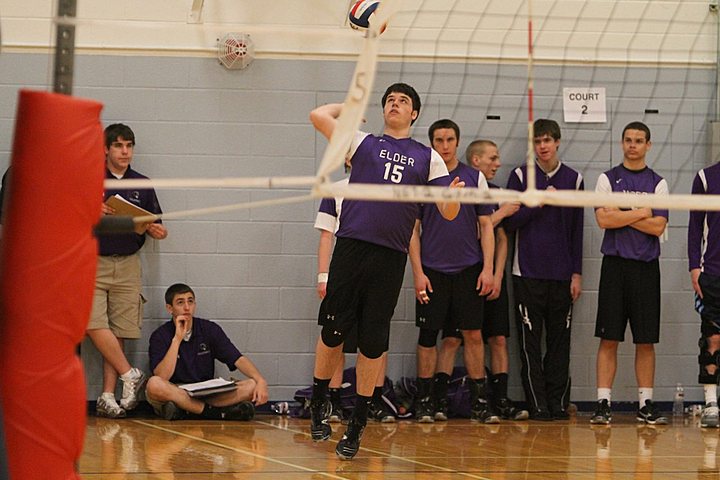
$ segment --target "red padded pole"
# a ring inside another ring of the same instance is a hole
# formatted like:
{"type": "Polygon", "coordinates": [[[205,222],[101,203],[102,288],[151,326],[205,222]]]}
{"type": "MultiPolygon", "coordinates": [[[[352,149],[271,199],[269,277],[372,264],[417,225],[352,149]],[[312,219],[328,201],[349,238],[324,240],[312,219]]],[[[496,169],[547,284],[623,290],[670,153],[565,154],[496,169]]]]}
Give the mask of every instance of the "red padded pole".
{"type": "Polygon", "coordinates": [[[11,163],[12,167],[0,248],[0,398],[4,418],[9,472],[13,480],[36,479],[79,479],[75,466],[81,453],[86,422],[86,396],[82,365],[75,351],[84,336],[90,312],[95,279],[97,244],[91,229],[99,220],[103,189],[104,156],[102,127],[99,118],[102,104],[65,95],[24,90],[20,91],[11,163]]]}

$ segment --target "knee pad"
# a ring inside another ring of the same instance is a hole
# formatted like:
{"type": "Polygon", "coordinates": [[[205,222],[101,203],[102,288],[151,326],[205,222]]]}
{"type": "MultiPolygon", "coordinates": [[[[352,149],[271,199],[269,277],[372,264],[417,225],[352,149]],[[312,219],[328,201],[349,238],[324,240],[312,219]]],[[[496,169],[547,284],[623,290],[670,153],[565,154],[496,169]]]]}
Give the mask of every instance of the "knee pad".
{"type": "Polygon", "coordinates": [[[708,342],[706,337],[701,337],[699,341],[700,352],[698,359],[700,369],[699,374],[699,383],[704,384],[718,384],[720,377],[720,350],[710,353],[707,351],[708,342]],[[709,365],[714,365],[718,367],[714,373],[709,373],[706,368],[709,365]]]}
{"type": "Polygon", "coordinates": [[[324,344],[329,347],[333,348],[338,346],[342,344],[345,336],[344,333],[334,329],[332,326],[323,326],[321,333],[321,338],[324,344]]]}
{"type": "Polygon", "coordinates": [[[359,340],[358,349],[364,356],[370,359],[376,359],[381,357],[387,350],[387,340],[378,335],[371,335],[359,340]]]}
{"type": "Polygon", "coordinates": [[[427,329],[421,328],[419,334],[418,341],[418,345],[422,347],[429,348],[435,347],[437,343],[437,339],[439,330],[427,329]]]}

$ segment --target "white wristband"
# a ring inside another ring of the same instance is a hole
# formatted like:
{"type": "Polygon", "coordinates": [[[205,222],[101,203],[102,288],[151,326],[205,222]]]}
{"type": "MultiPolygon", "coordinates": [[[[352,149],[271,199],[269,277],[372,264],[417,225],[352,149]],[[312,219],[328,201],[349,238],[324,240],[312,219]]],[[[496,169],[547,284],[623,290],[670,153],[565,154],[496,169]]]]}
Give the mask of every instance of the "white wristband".
{"type": "Polygon", "coordinates": [[[317,278],[317,283],[327,283],[329,274],[326,272],[322,273],[318,273],[317,278]]]}

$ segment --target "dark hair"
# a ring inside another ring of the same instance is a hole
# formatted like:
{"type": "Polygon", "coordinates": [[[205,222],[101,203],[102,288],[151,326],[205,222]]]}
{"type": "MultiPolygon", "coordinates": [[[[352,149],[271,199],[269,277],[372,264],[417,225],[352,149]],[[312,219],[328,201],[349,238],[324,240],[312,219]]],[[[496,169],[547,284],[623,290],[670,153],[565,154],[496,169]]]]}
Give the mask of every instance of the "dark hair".
{"type": "Polygon", "coordinates": [[[192,288],[185,284],[181,283],[177,283],[172,285],[166,290],[165,295],[165,303],[171,306],[176,295],[182,295],[180,294],[190,293],[195,296],[194,292],[192,288]]]}
{"type": "Polygon", "coordinates": [[[548,135],[557,141],[561,139],[561,133],[560,128],[557,122],[553,120],[540,118],[542,119],[536,119],[533,125],[533,137],[536,138],[548,135]]]}
{"type": "Polygon", "coordinates": [[[466,163],[470,166],[473,155],[477,155],[479,156],[483,154],[485,150],[487,145],[491,145],[497,148],[496,143],[490,140],[479,139],[481,140],[476,140],[470,143],[466,149],[466,154],[465,152],[466,159],[466,163]]]}
{"type": "Polygon", "coordinates": [[[460,130],[458,125],[453,121],[449,119],[441,119],[436,121],[428,128],[428,133],[429,138],[431,145],[433,141],[434,133],[437,129],[453,129],[455,133],[457,141],[459,142],[460,134],[460,130]]]}
{"type": "Polygon", "coordinates": [[[111,124],[104,129],[105,143],[106,148],[109,148],[113,142],[117,141],[118,138],[123,138],[124,140],[132,142],[133,146],[135,143],[135,135],[132,129],[128,126],[124,124],[121,123],[111,124]]]}
{"type": "Polygon", "coordinates": [[[421,101],[419,95],[413,87],[404,83],[396,83],[389,86],[382,97],[381,102],[382,107],[384,108],[388,96],[392,93],[399,93],[407,95],[411,99],[413,111],[417,111],[418,115],[415,119],[411,121],[411,126],[419,116],[421,107],[421,101]]]}
{"type": "Polygon", "coordinates": [[[642,122],[638,121],[634,121],[625,126],[622,133],[622,140],[624,138],[626,131],[630,129],[643,131],[645,134],[645,140],[650,142],[651,136],[650,131],[648,126],[642,122]]]}

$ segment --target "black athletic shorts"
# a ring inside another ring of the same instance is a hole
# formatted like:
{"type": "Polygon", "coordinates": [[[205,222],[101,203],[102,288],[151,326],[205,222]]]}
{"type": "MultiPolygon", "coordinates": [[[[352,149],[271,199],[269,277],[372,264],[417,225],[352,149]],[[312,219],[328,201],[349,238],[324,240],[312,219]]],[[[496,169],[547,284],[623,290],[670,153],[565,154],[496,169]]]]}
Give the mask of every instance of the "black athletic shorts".
{"type": "Polygon", "coordinates": [[[501,285],[501,291],[499,297],[494,300],[486,300],[484,308],[483,331],[483,337],[486,343],[488,338],[498,336],[510,337],[509,304],[506,279],[503,277],[501,285]]]}
{"type": "Polygon", "coordinates": [[[701,273],[698,281],[700,285],[703,295],[701,311],[701,333],[703,337],[711,337],[709,336],[720,334],[720,277],[701,273]]]}
{"type": "Polygon", "coordinates": [[[416,300],[416,326],[434,330],[443,330],[443,338],[453,336],[453,330],[480,330],[483,326],[485,296],[478,295],[477,286],[477,280],[483,265],[479,263],[454,274],[447,274],[424,267],[424,271],[431,283],[433,291],[427,293],[430,299],[429,303],[423,304],[416,300]]]}
{"type": "Polygon", "coordinates": [[[625,331],[629,320],[634,344],[653,344],[659,342],[660,320],[660,273],[658,259],[646,262],[605,255],[602,262],[598,299],[598,307],[596,323],[595,336],[607,340],[624,341],[625,331]]]}
{"type": "Polygon", "coordinates": [[[381,345],[386,352],[389,345],[390,321],[394,312],[403,281],[407,254],[396,250],[359,240],[344,238],[337,238],[330,266],[326,297],[322,301],[319,312],[318,323],[324,326],[331,326],[345,335],[346,339],[351,340],[351,331],[357,327],[357,346],[361,352],[369,351],[363,348],[381,345]]]}

